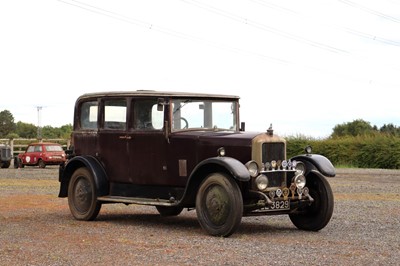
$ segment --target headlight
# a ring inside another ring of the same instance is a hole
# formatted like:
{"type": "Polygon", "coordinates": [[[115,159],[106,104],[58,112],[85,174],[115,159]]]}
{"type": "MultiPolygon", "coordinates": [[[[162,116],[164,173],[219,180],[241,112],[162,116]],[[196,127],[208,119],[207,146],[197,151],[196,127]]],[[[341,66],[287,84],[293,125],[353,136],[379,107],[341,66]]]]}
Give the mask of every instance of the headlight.
{"type": "Polygon", "coordinates": [[[217,151],[218,156],[220,157],[224,157],[226,155],[225,148],[224,147],[220,147],[217,151]]]}
{"type": "Polygon", "coordinates": [[[304,175],[300,174],[299,174],[294,177],[294,183],[298,189],[303,189],[305,187],[306,183],[306,179],[304,175]]]}
{"type": "Polygon", "coordinates": [[[305,147],[305,150],[306,154],[311,154],[312,152],[312,147],[309,145],[305,147]]]}
{"type": "Polygon", "coordinates": [[[249,172],[251,177],[256,177],[258,175],[259,171],[258,164],[254,161],[250,161],[248,162],[247,162],[245,166],[246,166],[249,172]]]}
{"type": "Polygon", "coordinates": [[[296,164],[295,169],[297,173],[298,171],[298,174],[304,174],[306,171],[306,167],[304,163],[299,161],[296,164]]]}
{"type": "Polygon", "coordinates": [[[256,183],[258,189],[262,191],[266,189],[268,186],[268,180],[267,176],[266,176],[262,174],[260,175],[255,179],[255,183],[256,183]]]}

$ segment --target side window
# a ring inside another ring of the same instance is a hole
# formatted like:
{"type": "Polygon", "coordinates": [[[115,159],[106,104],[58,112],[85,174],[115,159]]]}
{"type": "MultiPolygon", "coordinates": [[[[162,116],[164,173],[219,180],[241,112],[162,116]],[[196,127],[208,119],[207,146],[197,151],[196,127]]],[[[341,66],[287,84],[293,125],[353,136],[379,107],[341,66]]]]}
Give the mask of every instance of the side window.
{"type": "Polygon", "coordinates": [[[27,152],[34,152],[34,148],[36,147],[33,146],[29,146],[27,150],[27,152]]]}
{"type": "Polygon", "coordinates": [[[98,105],[97,101],[91,101],[89,102],[84,102],[80,107],[80,125],[81,129],[97,129],[97,121],[98,105]]]}
{"type": "Polygon", "coordinates": [[[126,113],[127,109],[126,100],[122,99],[123,100],[106,100],[104,103],[104,129],[125,130],[126,128],[126,113]]]}
{"type": "Polygon", "coordinates": [[[141,99],[139,100],[135,100],[133,105],[134,107],[133,124],[133,128],[137,130],[162,130],[164,122],[164,111],[157,111],[157,99],[141,99]]]}
{"type": "Polygon", "coordinates": [[[35,152],[42,152],[42,146],[38,145],[39,146],[35,146],[34,149],[35,152]]]}

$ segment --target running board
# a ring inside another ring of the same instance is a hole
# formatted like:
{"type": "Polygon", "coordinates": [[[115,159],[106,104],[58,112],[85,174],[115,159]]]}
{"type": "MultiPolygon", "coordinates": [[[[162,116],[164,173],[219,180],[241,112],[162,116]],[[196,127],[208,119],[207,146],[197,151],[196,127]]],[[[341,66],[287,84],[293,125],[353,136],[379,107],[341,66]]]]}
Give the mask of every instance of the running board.
{"type": "Polygon", "coordinates": [[[103,196],[97,198],[98,201],[107,202],[119,203],[130,204],[149,205],[152,206],[177,206],[179,202],[173,199],[169,200],[161,199],[138,198],[132,197],[112,196],[103,196]]]}

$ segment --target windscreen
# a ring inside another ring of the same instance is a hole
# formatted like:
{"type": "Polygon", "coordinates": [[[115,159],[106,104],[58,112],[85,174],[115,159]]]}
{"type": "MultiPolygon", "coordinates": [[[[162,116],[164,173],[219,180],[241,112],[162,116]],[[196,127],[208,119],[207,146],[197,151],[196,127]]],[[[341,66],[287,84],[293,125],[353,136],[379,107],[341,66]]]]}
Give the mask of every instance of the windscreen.
{"type": "Polygon", "coordinates": [[[173,131],[183,130],[198,129],[225,130],[237,130],[237,102],[233,101],[196,100],[195,99],[179,99],[172,102],[173,121],[172,128],[173,131]]]}

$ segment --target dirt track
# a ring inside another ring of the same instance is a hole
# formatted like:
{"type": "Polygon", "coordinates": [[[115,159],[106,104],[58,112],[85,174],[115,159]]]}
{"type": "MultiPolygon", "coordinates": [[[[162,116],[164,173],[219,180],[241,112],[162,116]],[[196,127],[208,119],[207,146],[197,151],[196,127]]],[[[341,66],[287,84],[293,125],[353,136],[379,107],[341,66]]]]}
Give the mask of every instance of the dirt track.
{"type": "Polygon", "coordinates": [[[92,222],[82,222],[74,220],[69,212],[67,200],[58,198],[57,166],[43,169],[29,167],[22,169],[0,169],[0,265],[89,265],[93,264],[108,265],[249,265],[367,265],[398,265],[400,260],[400,170],[339,169],[336,177],[329,180],[335,194],[335,208],[333,218],[326,228],[316,233],[297,230],[286,216],[258,217],[244,217],[238,231],[228,238],[211,237],[204,233],[197,222],[195,211],[184,211],[180,216],[167,218],[159,216],[155,208],[120,204],[104,205],[96,221],[92,222]]]}

